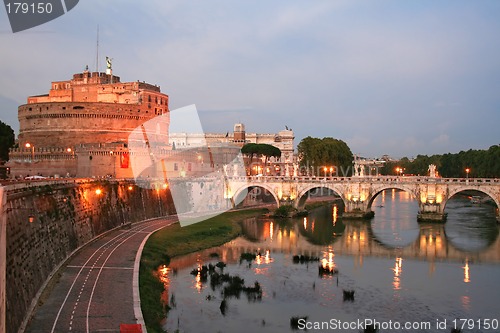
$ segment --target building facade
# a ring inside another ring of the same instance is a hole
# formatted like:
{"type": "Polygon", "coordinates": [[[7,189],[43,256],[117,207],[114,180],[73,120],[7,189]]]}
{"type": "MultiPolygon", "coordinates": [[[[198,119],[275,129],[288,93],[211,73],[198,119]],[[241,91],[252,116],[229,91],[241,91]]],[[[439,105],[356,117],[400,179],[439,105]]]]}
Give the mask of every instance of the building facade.
{"type": "Polygon", "coordinates": [[[241,123],[234,124],[233,133],[169,133],[169,142],[177,149],[187,149],[209,145],[224,144],[233,144],[241,147],[247,143],[268,144],[275,146],[281,150],[281,157],[278,159],[272,159],[269,166],[264,166],[264,161],[254,161],[254,165],[247,171],[247,174],[286,174],[288,170],[292,170],[294,162],[296,164],[296,157],[294,153],[294,132],[287,128],[276,133],[246,133],[245,125],[241,123]],[[261,173],[256,169],[260,167],[261,173]],[[250,169],[255,168],[256,170],[250,169]]]}
{"type": "Polygon", "coordinates": [[[148,129],[147,140],[154,141],[156,147],[168,144],[169,113],[168,102],[168,95],[162,93],[159,86],[137,81],[133,82],[121,82],[120,77],[113,75],[110,66],[106,73],[85,71],[74,75],[70,80],[52,82],[48,94],[27,97],[27,104],[19,106],[18,113],[20,128],[18,140],[19,148],[10,150],[8,166],[12,177],[21,177],[31,175],[52,176],[95,177],[110,175],[126,177],[131,175],[127,145],[130,133],[151,119],[156,118],[154,130],[148,129]]]}

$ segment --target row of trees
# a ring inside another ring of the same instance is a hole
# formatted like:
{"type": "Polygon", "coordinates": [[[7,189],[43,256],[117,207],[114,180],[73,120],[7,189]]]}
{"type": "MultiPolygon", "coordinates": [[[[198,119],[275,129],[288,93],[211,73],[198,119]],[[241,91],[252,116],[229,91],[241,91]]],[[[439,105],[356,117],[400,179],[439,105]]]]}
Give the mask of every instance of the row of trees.
{"type": "Polygon", "coordinates": [[[352,174],[352,169],[353,155],[347,144],[342,140],[326,137],[321,139],[308,136],[307,138],[302,139],[297,148],[300,165],[302,172],[312,173],[314,175],[320,175],[325,174],[324,168],[327,168],[326,174],[331,174],[345,176],[352,174]]]}
{"type": "Polygon", "coordinates": [[[486,150],[470,150],[452,154],[434,155],[430,156],[424,155],[418,155],[414,160],[410,160],[406,157],[396,162],[388,162],[381,171],[381,174],[390,175],[396,174],[396,168],[403,168],[405,174],[422,175],[428,174],[428,166],[435,163],[440,176],[445,177],[467,177],[466,169],[469,169],[469,176],[474,177],[495,178],[500,177],[500,145],[495,145],[486,150]]]}

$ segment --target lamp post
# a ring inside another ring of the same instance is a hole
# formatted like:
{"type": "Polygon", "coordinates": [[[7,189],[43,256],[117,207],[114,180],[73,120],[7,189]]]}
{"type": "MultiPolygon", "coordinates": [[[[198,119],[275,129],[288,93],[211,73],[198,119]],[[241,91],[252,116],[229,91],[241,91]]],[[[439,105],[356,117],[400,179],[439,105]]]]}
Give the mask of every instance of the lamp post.
{"type": "Polygon", "coordinates": [[[31,148],[31,162],[35,161],[34,160],[34,156],[35,152],[34,149],[35,149],[34,145],[28,142],[25,145],[25,147],[29,149],[31,148]]]}
{"type": "Polygon", "coordinates": [[[466,173],[466,180],[468,181],[469,176],[470,168],[467,168],[465,169],[466,173]]]}

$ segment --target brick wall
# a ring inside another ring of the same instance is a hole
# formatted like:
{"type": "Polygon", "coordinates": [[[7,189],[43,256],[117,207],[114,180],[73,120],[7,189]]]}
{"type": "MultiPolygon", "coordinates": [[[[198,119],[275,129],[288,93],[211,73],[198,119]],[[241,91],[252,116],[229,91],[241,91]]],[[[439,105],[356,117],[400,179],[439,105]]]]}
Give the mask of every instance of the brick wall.
{"type": "Polygon", "coordinates": [[[140,188],[130,182],[83,180],[78,180],[11,185],[4,187],[7,194],[7,213],[7,249],[6,290],[7,332],[17,332],[39,290],[50,274],[73,251],[104,232],[129,221],[134,222],[175,212],[168,190],[154,190],[140,188]],[[34,213],[35,220],[32,224],[28,220],[28,216],[34,213]],[[95,191],[98,187],[103,191],[99,196],[95,191]]]}

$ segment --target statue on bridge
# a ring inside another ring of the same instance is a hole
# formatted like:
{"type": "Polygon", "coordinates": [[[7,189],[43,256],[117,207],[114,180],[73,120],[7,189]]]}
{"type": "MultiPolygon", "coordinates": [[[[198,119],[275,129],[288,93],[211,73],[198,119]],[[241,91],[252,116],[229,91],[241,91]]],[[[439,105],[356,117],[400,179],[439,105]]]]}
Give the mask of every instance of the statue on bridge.
{"type": "Polygon", "coordinates": [[[437,176],[436,173],[436,165],[432,164],[430,164],[428,168],[429,173],[429,177],[434,178],[438,177],[437,176]]]}

